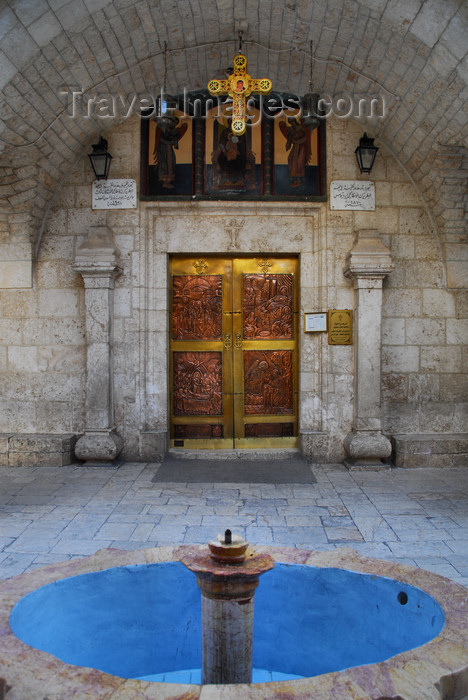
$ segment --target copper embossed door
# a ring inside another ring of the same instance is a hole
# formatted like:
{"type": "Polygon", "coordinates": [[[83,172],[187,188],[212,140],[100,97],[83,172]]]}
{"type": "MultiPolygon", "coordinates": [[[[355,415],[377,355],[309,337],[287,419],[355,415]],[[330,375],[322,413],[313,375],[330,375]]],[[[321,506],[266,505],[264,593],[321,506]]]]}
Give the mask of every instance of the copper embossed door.
{"type": "Polygon", "coordinates": [[[297,394],[298,260],[294,258],[239,258],[233,260],[233,322],[234,348],[233,356],[234,394],[234,430],[237,448],[262,447],[297,446],[297,394]]]}
{"type": "Polygon", "coordinates": [[[297,441],[297,333],[298,260],[294,258],[229,258],[199,257],[173,257],[171,263],[170,286],[171,302],[170,351],[171,445],[189,448],[241,448],[295,446],[297,441]]]}

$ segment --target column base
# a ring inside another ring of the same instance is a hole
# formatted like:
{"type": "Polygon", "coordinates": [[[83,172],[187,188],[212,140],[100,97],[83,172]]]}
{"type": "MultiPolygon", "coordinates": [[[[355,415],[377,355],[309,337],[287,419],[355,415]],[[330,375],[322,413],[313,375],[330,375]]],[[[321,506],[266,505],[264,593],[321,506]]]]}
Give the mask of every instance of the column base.
{"type": "Polygon", "coordinates": [[[351,459],[346,459],[342,462],[348,471],[369,470],[388,470],[393,466],[389,463],[381,460],[351,459]]]}
{"type": "Polygon", "coordinates": [[[147,462],[161,462],[168,450],[169,438],[167,431],[147,430],[149,431],[141,431],[139,439],[139,460],[147,462]]]}
{"type": "Polygon", "coordinates": [[[123,441],[117,434],[107,431],[87,431],[77,442],[75,446],[75,454],[77,458],[84,461],[89,464],[102,465],[113,461],[121,451],[123,446],[123,441]]]}
{"type": "Polygon", "coordinates": [[[383,435],[380,431],[353,431],[347,435],[344,441],[344,446],[350,459],[346,460],[346,463],[352,463],[353,466],[382,466],[381,460],[391,457],[392,447],[390,440],[383,435]]]}
{"type": "Polygon", "coordinates": [[[317,462],[326,462],[329,458],[330,448],[329,444],[330,440],[328,432],[318,431],[301,431],[299,435],[300,448],[303,455],[307,457],[310,461],[317,462]]]}

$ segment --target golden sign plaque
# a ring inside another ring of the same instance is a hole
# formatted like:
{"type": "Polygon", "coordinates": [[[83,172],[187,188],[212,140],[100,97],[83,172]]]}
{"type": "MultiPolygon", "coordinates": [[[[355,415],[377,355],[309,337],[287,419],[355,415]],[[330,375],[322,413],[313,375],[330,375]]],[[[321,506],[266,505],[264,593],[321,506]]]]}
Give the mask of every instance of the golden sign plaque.
{"type": "Polygon", "coordinates": [[[328,341],[330,345],[353,345],[353,331],[352,322],[353,314],[352,310],[335,310],[328,310],[328,341]]]}

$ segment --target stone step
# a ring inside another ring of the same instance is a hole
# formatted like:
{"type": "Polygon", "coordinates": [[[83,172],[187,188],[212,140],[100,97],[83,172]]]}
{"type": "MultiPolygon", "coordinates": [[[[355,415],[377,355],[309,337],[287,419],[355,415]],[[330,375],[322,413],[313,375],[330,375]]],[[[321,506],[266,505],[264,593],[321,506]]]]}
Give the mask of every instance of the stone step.
{"type": "Polygon", "coordinates": [[[190,450],[179,448],[170,448],[168,454],[174,458],[206,460],[215,460],[219,461],[236,459],[245,460],[275,460],[286,459],[294,457],[300,457],[303,453],[297,448],[259,449],[234,449],[212,450],[190,450]]]}

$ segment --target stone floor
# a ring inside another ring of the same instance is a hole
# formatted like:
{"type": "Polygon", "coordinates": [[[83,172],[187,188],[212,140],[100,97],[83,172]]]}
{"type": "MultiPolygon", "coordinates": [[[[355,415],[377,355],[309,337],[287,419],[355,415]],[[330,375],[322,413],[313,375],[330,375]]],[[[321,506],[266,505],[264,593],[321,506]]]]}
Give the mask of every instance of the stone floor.
{"type": "Polygon", "coordinates": [[[46,564],[89,555],[102,548],[136,549],[168,544],[204,543],[228,527],[247,538],[251,543],[324,550],[348,546],[367,556],[397,561],[430,570],[468,586],[468,469],[398,469],[374,471],[348,471],[343,465],[313,465],[317,483],[304,485],[183,483],[152,483],[158,464],[125,463],[117,468],[74,465],[63,467],[0,468],[0,578],[7,578],[46,564]]]}

